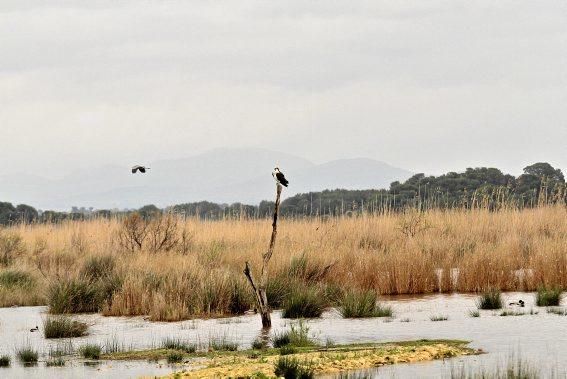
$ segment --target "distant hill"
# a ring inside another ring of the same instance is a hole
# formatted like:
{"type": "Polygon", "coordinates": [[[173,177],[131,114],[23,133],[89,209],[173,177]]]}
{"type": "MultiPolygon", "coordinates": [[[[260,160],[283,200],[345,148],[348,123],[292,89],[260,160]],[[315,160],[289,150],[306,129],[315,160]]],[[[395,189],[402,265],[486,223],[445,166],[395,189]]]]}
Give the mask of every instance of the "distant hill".
{"type": "Polygon", "coordinates": [[[135,208],[152,203],[162,207],[173,204],[205,200],[221,203],[239,202],[256,204],[263,200],[272,198],[274,189],[271,172],[277,162],[291,182],[285,196],[291,196],[298,193],[338,188],[352,189],[387,188],[392,181],[409,179],[411,172],[371,159],[343,159],[320,164],[315,164],[303,158],[284,153],[261,149],[217,149],[182,159],[147,162],[131,162],[147,164],[152,168],[144,175],[131,175],[129,166],[112,166],[96,167],[74,172],[60,180],[51,180],[36,176],[24,175],[0,176],[0,200],[31,204],[41,209],[69,210],[73,206],[93,207],[98,209],[135,208]]]}

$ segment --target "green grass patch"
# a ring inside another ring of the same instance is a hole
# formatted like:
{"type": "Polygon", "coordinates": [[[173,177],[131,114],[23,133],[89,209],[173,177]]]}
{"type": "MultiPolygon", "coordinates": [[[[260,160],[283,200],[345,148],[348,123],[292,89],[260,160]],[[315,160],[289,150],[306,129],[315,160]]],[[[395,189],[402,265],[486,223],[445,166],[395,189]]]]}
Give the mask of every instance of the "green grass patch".
{"type": "Polygon", "coordinates": [[[562,290],[558,288],[553,288],[549,289],[543,288],[539,288],[536,294],[536,305],[544,307],[551,306],[559,306],[561,300],[562,290]]]}
{"type": "Polygon", "coordinates": [[[481,294],[481,295],[477,302],[478,309],[490,310],[494,310],[503,308],[503,303],[502,296],[500,290],[491,288],[481,294]]]}
{"type": "Polygon", "coordinates": [[[480,311],[478,310],[470,310],[469,312],[469,316],[475,318],[480,317],[480,311]]]}
{"type": "Polygon", "coordinates": [[[339,311],[344,318],[359,318],[382,317],[391,317],[393,313],[391,307],[387,306],[383,306],[378,303],[378,297],[375,291],[370,290],[368,291],[350,291],[345,294],[340,301],[339,311]]]}
{"type": "Polygon", "coordinates": [[[49,339],[54,338],[68,338],[81,337],[87,335],[88,325],[85,323],[74,320],[72,320],[68,317],[60,316],[55,317],[49,316],[43,320],[43,329],[45,338],[49,339]]]}

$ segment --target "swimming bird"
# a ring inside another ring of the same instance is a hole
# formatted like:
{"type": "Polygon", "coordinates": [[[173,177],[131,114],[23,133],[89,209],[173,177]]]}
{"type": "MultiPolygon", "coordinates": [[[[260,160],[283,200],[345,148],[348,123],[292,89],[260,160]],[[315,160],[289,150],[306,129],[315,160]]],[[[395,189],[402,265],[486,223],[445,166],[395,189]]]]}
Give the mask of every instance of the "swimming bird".
{"type": "Polygon", "coordinates": [[[283,186],[286,187],[287,187],[289,183],[288,181],[278,167],[275,167],[273,172],[272,175],[278,184],[283,186]]]}
{"type": "Polygon", "coordinates": [[[134,174],[138,171],[142,173],[143,173],[147,172],[145,171],[151,168],[143,166],[137,165],[135,166],[133,166],[131,172],[132,170],[132,174],[134,174]]]}
{"type": "Polygon", "coordinates": [[[36,324],[36,327],[31,329],[30,328],[30,332],[40,331],[39,330],[39,328],[36,324]]]}
{"type": "Polygon", "coordinates": [[[522,307],[526,306],[524,301],[520,299],[518,302],[513,302],[509,303],[510,306],[515,305],[522,307]]]}

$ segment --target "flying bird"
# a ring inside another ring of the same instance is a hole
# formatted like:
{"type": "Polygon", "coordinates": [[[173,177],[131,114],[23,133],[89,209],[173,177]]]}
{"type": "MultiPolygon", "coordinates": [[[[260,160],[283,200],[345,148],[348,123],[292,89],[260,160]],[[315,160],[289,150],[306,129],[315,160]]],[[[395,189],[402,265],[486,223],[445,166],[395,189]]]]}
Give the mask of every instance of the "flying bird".
{"type": "Polygon", "coordinates": [[[133,166],[131,172],[132,170],[132,174],[134,174],[138,171],[142,173],[143,173],[147,172],[145,171],[151,168],[143,166],[137,165],[135,166],[133,166]]]}
{"type": "Polygon", "coordinates": [[[286,187],[287,187],[289,182],[288,181],[278,167],[275,167],[274,171],[273,171],[272,175],[278,184],[283,186],[286,187]]]}

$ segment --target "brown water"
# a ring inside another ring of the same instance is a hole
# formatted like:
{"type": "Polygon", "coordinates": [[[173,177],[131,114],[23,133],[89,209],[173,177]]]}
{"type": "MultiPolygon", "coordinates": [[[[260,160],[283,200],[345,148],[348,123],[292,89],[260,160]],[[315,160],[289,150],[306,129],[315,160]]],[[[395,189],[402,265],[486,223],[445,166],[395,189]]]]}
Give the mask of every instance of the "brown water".
{"type": "MultiPolygon", "coordinates": [[[[469,311],[476,309],[475,301],[477,297],[469,295],[438,295],[390,298],[386,301],[394,310],[394,319],[368,319],[354,320],[342,319],[335,310],[326,312],[321,319],[308,321],[311,332],[323,342],[330,339],[336,343],[367,342],[379,342],[438,338],[471,340],[471,347],[481,348],[488,353],[480,356],[455,358],[450,360],[390,366],[370,371],[374,377],[412,377],[427,378],[450,377],[451,371],[465,364],[469,367],[489,367],[505,362],[513,354],[520,355],[540,368],[544,377],[553,370],[561,374],[567,372],[567,317],[547,313],[545,309],[534,306],[534,295],[530,293],[507,293],[506,302],[522,299],[526,302],[526,307],[516,309],[528,312],[532,309],[539,314],[502,317],[499,311],[481,311],[481,318],[470,318],[469,311]],[[439,315],[448,316],[448,321],[432,322],[429,317],[439,315]]],[[[6,353],[12,356],[12,367],[0,369],[0,377],[13,378],[131,378],[164,374],[181,369],[161,363],[137,362],[103,362],[96,366],[85,365],[85,361],[76,357],[68,361],[65,367],[48,369],[45,365],[49,349],[63,342],[44,339],[41,332],[30,333],[29,329],[39,324],[41,330],[45,307],[0,308],[0,353],[6,353]],[[42,355],[37,366],[25,367],[15,360],[14,348],[30,343],[42,355]]],[[[140,317],[103,317],[99,315],[81,315],[73,317],[91,325],[89,336],[72,339],[74,349],[88,342],[95,342],[103,345],[118,341],[125,348],[149,348],[158,346],[165,337],[178,337],[194,343],[205,342],[212,336],[225,336],[239,343],[242,348],[248,348],[253,340],[259,335],[261,328],[259,316],[251,315],[222,319],[188,321],[171,323],[149,322],[140,317]]],[[[279,312],[273,312],[273,332],[287,328],[291,321],[282,319],[279,312]]]]}

